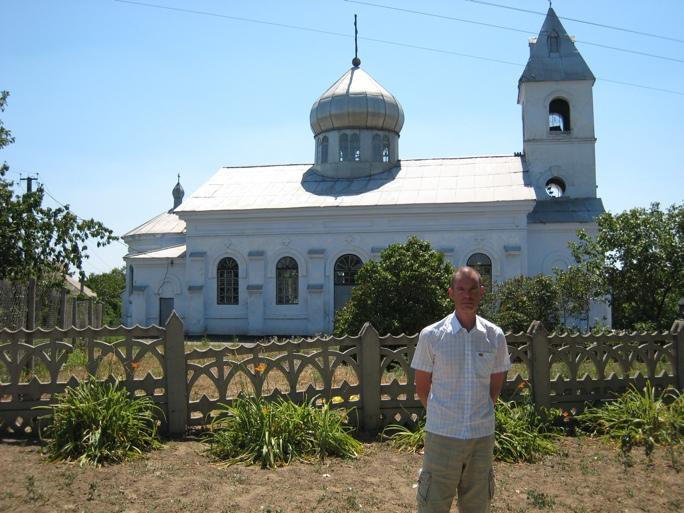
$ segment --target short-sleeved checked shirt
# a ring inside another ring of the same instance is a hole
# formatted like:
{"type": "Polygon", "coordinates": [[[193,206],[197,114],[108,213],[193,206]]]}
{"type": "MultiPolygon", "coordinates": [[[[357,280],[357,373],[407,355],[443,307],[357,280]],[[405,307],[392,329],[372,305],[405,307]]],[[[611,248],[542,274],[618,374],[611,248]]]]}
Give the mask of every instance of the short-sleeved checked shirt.
{"type": "Polygon", "coordinates": [[[460,325],[456,315],[452,313],[440,321],[425,328],[421,331],[411,366],[415,369],[432,373],[432,383],[427,405],[426,430],[434,434],[461,439],[479,438],[494,434],[495,425],[494,406],[490,396],[490,374],[510,370],[511,364],[503,331],[496,325],[478,316],[475,327],[469,332],[460,325]]]}

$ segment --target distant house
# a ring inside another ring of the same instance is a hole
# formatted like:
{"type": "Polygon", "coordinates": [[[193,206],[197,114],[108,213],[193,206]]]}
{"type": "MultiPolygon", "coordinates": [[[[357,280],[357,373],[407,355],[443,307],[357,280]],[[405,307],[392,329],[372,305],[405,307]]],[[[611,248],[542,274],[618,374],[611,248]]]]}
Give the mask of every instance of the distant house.
{"type": "Polygon", "coordinates": [[[87,298],[97,299],[97,294],[75,278],[69,275],[65,275],[64,280],[64,286],[68,291],[70,296],[77,296],[81,295],[87,298]]]}
{"type": "Polygon", "coordinates": [[[332,331],[335,312],[348,300],[358,268],[392,243],[403,242],[412,234],[427,240],[455,265],[472,265],[495,281],[567,267],[572,262],[567,246],[579,227],[594,233],[596,217],[605,210],[596,193],[595,141],[592,90],[595,78],[551,8],[537,38],[530,40],[530,57],[518,83],[518,102],[522,107],[523,153],[514,155],[401,160],[398,142],[405,117],[400,102],[363,69],[356,57],[351,68],[314,102],[309,115],[315,142],[314,163],[222,168],[186,200],[180,182],[173,188],[174,207],[123,235],[127,246],[127,288],[123,295],[125,325],[163,323],[174,308],[179,313],[189,334],[310,334],[332,331]]]}

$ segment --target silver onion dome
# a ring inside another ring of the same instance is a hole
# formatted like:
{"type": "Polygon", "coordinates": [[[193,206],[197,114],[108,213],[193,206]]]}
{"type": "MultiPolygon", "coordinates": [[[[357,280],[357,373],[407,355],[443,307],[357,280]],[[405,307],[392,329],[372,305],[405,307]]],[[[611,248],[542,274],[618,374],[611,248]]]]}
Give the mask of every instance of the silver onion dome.
{"type": "Polygon", "coordinates": [[[403,110],[396,98],[385,89],[368,74],[358,66],[354,66],[348,71],[316,100],[311,109],[310,116],[310,122],[313,133],[317,137],[320,133],[331,130],[351,128],[385,130],[399,134],[404,122],[404,115],[403,110]]]}

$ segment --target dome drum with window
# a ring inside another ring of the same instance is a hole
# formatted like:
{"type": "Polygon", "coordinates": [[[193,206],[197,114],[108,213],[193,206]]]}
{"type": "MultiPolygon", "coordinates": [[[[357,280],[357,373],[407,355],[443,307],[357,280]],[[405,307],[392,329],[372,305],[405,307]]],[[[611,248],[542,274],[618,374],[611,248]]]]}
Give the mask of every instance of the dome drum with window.
{"type": "Polygon", "coordinates": [[[404,120],[403,110],[396,99],[363,70],[356,66],[351,69],[323,94],[314,104],[311,110],[310,121],[316,144],[315,161],[313,169],[322,175],[334,178],[353,178],[373,175],[395,167],[399,161],[398,146],[399,136],[404,120]]]}

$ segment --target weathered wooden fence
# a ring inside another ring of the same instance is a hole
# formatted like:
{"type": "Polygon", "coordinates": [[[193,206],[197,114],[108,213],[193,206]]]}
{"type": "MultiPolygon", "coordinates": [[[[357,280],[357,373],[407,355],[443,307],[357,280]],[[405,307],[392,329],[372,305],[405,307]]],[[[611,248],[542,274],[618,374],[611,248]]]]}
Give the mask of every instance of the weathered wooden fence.
{"type": "MultiPolygon", "coordinates": [[[[229,404],[239,393],[258,395],[271,400],[284,396],[297,401],[329,401],[336,407],[354,408],[351,420],[366,432],[375,433],[390,423],[414,424],[424,411],[415,393],[414,374],[410,366],[418,336],[379,336],[372,326],[366,325],[358,336],[260,343],[186,350],[181,320],[173,313],[165,327],[10,330],[0,330],[0,432],[27,433],[34,430],[36,417],[46,413],[33,407],[52,404],[55,394],[91,375],[104,380],[118,379],[135,395],[150,395],[165,413],[164,430],[173,435],[183,435],[189,428],[205,426],[220,403],[229,404]],[[33,368],[25,365],[33,358],[33,368]]],[[[608,399],[626,390],[630,383],[641,387],[648,379],[659,389],[672,386],[684,391],[684,321],[676,321],[669,332],[635,334],[614,332],[603,335],[547,335],[537,321],[524,333],[506,335],[514,367],[504,386],[503,398],[517,398],[520,384],[528,382],[535,405],[568,408],[608,399]]]]}
{"type": "Polygon", "coordinates": [[[37,284],[35,278],[24,282],[15,282],[8,280],[0,280],[0,328],[14,329],[23,328],[31,330],[37,327],[48,329],[56,327],[64,329],[72,327],[83,328],[89,326],[102,327],[102,315],[103,305],[91,299],[79,299],[69,294],[68,289],[57,287],[44,287],[37,284]]]}

